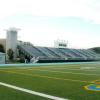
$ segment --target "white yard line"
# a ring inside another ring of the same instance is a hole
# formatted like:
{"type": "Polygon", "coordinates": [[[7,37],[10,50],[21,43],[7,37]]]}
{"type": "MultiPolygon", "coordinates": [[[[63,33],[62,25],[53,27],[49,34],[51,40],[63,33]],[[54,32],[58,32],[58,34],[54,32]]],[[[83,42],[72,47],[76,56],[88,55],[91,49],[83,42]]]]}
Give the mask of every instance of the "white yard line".
{"type": "Polygon", "coordinates": [[[12,85],[6,83],[0,82],[0,85],[11,88],[17,90],[31,94],[39,96],[46,98],[48,98],[54,100],[69,100],[67,99],[66,99],[54,96],[45,94],[43,93],[37,92],[27,89],[19,87],[12,85]]]}

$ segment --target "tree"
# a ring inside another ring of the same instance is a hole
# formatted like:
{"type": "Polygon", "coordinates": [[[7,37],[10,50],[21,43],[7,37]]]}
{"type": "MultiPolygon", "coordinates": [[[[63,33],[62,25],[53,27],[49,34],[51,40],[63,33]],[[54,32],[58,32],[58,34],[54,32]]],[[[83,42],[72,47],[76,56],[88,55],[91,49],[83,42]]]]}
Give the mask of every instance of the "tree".
{"type": "Polygon", "coordinates": [[[14,56],[14,53],[12,49],[8,49],[7,52],[7,54],[9,58],[9,60],[13,60],[14,56]]]}
{"type": "Polygon", "coordinates": [[[0,52],[6,53],[5,52],[4,47],[1,43],[0,45],[0,52]]]}
{"type": "Polygon", "coordinates": [[[20,54],[19,59],[20,57],[20,62],[23,63],[25,62],[25,56],[22,54],[20,54]]]}
{"type": "Polygon", "coordinates": [[[94,50],[93,51],[99,54],[100,54],[100,47],[95,47],[90,49],[94,50]]]}

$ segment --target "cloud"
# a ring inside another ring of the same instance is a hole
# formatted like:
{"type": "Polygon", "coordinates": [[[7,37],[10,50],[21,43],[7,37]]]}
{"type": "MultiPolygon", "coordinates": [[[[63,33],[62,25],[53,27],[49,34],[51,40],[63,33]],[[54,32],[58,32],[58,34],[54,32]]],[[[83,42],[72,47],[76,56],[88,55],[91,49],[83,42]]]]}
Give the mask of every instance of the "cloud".
{"type": "MultiPolygon", "coordinates": [[[[61,20],[58,18],[68,17],[68,16],[71,17],[72,16],[74,18],[79,18],[85,21],[90,22],[94,24],[100,24],[100,1],[98,0],[0,0],[0,21],[1,25],[0,28],[4,29],[6,25],[6,28],[10,26],[14,26],[14,25],[19,28],[22,28],[21,34],[20,37],[21,35],[20,39],[27,41],[31,41],[36,44],[39,43],[39,44],[43,43],[48,44],[50,45],[51,44],[53,40],[60,39],[69,40],[70,46],[74,47],[78,47],[76,46],[79,45],[79,47],[86,47],[95,45],[99,45],[99,41],[98,43],[99,37],[97,40],[97,35],[94,40],[94,38],[92,35],[92,30],[91,26],[87,26],[88,30],[85,30],[84,25],[81,23],[83,26],[79,25],[81,26],[79,27],[84,27],[82,28],[80,30],[78,25],[74,24],[73,27],[71,26],[70,26],[73,30],[69,31],[68,29],[65,30],[61,29],[61,23],[58,22],[61,20]],[[48,17],[45,19],[47,17],[44,17],[44,20],[34,18],[33,17],[33,16],[42,16],[49,16],[50,17],[52,22],[49,21],[48,22],[48,17]],[[56,22],[54,23],[54,20],[52,21],[53,15],[54,16],[59,19],[57,24],[56,22]],[[22,14],[22,17],[16,17],[14,20],[13,17],[14,15],[18,15],[16,14],[22,14]],[[30,33],[32,37],[28,38],[27,38],[29,34],[26,33],[30,33]],[[24,17],[24,15],[32,15],[32,17],[29,17],[31,16],[25,17],[24,17]],[[76,25],[78,28],[75,30],[74,31],[74,27],[76,25]],[[54,24],[56,26],[54,29],[52,24],[54,24]],[[32,23],[30,18],[32,18],[33,22],[32,23]],[[89,29],[91,29],[90,33],[89,33],[89,29]],[[51,26],[48,24],[49,23],[51,24],[51,26]],[[86,34],[90,34],[88,35],[90,36],[86,35],[86,34]],[[91,38],[90,40],[89,42],[89,38],[91,38]],[[58,24],[60,27],[57,26],[58,24]],[[34,21],[33,19],[34,19],[36,20],[34,21]],[[85,42],[84,40],[85,38],[85,42]],[[27,19],[28,18],[30,19],[27,19]],[[57,27],[57,30],[56,28],[57,27]]],[[[4,33],[6,32],[0,30],[0,33],[4,34],[2,37],[4,37],[5,34],[4,33]]],[[[69,27],[67,26],[65,25],[67,28],[69,27]]],[[[64,25],[63,24],[62,26],[63,27],[64,25]]],[[[65,21],[64,19],[63,21],[65,21]]],[[[43,45],[45,44],[41,44],[43,45]]],[[[1,37],[1,34],[0,35],[1,37]]]]}
{"type": "Polygon", "coordinates": [[[100,23],[100,1],[98,0],[0,0],[0,18],[4,18],[3,17],[18,13],[25,13],[32,14],[36,16],[72,16],[81,17],[87,20],[91,20],[97,23],[100,23]]]}

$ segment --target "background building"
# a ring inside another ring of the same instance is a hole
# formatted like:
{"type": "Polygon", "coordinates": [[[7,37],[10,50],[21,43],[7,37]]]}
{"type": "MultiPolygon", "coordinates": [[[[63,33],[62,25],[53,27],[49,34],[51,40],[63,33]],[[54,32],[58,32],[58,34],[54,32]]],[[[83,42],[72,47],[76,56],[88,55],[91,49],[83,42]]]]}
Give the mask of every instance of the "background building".
{"type": "Polygon", "coordinates": [[[6,41],[6,53],[7,55],[7,51],[10,49],[12,49],[14,53],[14,58],[16,58],[17,54],[17,34],[19,29],[12,27],[14,28],[10,28],[6,30],[7,34],[6,41]]]}
{"type": "Polygon", "coordinates": [[[1,53],[0,51],[0,64],[4,64],[5,62],[5,53],[1,53]]]}
{"type": "Polygon", "coordinates": [[[6,52],[6,39],[0,39],[0,44],[2,44],[6,52]]]}
{"type": "MultiPolygon", "coordinates": [[[[67,47],[68,43],[68,41],[60,40],[55,41],[54,47],[47,47],[35,46],[32,44],[28,42],[18,41],[17,38],[17,34],[19,29],[15,28],[10,28],[6,30],[7,34],[7,35],[6,39],[1,39],[0,43],[4,45],[2,46],[4,46],[6,50],[5,49],[6,53],[6,60],[7,60],[9,56],[7,55],[7,51],[10,49],[12,49],[14,53],[14,55],[12,54],[14,57],[10,56],[13,58],[15,58],[14,60],[16,60],[16,58],[20,59],[23,59],[23,61],[27,59],[27,60],[29,63],[31,59],[34,58],[33,60],[35,60],[32,62],[60,62],[77,61],[95,61],[100,60],[100,54],[98,54],[91,49],[72,49],[67,47]]],[[[5,58],[4,59],[3,54],[1,54],[1,62],[3,62],[5,58]]]]}

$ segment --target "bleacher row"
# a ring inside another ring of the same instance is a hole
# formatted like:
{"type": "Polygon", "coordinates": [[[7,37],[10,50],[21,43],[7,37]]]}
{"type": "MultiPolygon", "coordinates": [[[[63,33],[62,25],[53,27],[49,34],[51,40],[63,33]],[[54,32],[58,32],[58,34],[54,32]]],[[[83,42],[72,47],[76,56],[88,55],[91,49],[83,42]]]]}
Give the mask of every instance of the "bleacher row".
{"type": "Polygon", "coordinates": [[[75,49],[61,48],[45,47],[33,46],[32,44],[22,43],[20,44],[18,44],[18,49],[26,55],[32,57],[36,58],[37,59],[38,57],[38,61],[41,60],[53,60],[51,61],[56,60],[61,60],[65,61],[63,60],[68,61],[66,60],[70,61],[74,61],[74,60],[78,61],[82,60],[85,61],[92,60],[90,61],[95,60],[100,60],[100,55],[99,55],[93,51],[89,49],[75,49]]]}

